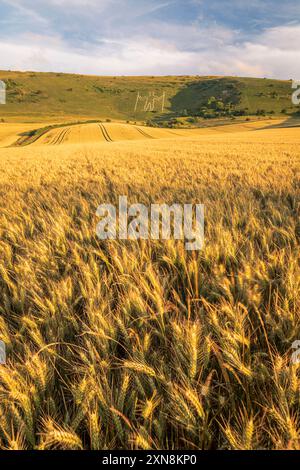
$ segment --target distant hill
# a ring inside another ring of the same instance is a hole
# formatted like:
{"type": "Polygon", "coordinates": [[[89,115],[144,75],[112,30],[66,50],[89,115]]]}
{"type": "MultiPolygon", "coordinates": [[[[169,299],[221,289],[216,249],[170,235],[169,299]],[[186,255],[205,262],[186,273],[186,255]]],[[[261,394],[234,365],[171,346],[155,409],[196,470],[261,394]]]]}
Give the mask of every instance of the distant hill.
{"type": "Polygon", "coordinates": [[[7,85],[7,104],[0,106],[0,119],[13,120],[17,118],[32,119],[57,119],[69,117],[139,121],[158,122],[181,118],[186,119],[196,117],[208,119],[226,116],[251,115],[292,114],[297,111],[291,101],[291,82],[266,79],[226,77],[175,76],[155,77],[110,77],[90,76],[56,73],[16,72],[0,71],[0,77],[7,85]]]}

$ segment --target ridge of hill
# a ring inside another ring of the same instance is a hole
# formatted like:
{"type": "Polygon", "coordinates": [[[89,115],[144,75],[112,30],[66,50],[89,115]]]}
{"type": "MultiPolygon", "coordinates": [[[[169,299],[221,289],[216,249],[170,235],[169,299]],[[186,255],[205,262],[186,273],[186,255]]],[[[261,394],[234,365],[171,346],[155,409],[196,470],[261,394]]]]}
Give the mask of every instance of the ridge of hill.
{"type": "Polygon", "coordinates": [[[61,120],[65,118],[83,118],[145,121],[154,125],[167,122],[172,125],[179,119],[192,122],[198,119],[206,119],[253,115],[291,115],[298,111],[291,101],[291,81],[255,78],[186,76],[142,77],[128,77],[91,76],[57,73],[0,71],[0,79],[7,85],[7,104],[0,107],[0,120],[14,120],[19,119],[30,120],[61,120]]]}

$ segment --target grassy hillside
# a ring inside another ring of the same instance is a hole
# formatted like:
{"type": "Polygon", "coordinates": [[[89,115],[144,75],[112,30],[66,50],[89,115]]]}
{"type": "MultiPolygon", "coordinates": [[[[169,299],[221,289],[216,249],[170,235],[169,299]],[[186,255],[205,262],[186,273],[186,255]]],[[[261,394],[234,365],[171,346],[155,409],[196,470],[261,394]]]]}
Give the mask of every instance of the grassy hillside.
{"type": "Polygon", "coordinates": [[[281,115],[283,110],[290,115],[296,111],[291,102],[291,82],[265,79],[226,77],[194,77],[188,76],[170,77],[101,77],[54,73],[16,72],[0,71],[0,79],[7,84],[7,104],[0,107],[0,119],[9,120],[20,119],[59,119],[63,117],[101,118],[126,120],[165,121],[180,117],[187,119],[191,116],[202,118],[243,115],[253,115],[261,113],[281,115]],[[153,96],[159,98],[165,95],[164,109],[162,113],[162,100],[157,100],[153,111],[149,109],[153,96]],[[144,100],[153,93],[152,98],[144,100]],[[137,103],[138,96],[142,97],[137,103]]]}

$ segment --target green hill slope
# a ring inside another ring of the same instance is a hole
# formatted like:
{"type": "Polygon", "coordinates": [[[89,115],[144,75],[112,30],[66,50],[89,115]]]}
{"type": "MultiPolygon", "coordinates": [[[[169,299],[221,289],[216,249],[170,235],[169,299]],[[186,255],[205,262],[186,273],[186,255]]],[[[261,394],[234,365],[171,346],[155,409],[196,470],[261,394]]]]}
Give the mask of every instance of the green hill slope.
{"type": "Polygon", "coordinates": [[[186,116],[197,116],[207,118],[236,115],[275,114],[291,114],[298,110],[291,104],[291,82],[265,79],[226,77],[193,77],[189,76],[143,77],[108,77],[88,76],[56,73],[14,72],[0,71],[0,79],[7,84],[7,104],[0,107],[0,119],[13,120],[17,118],[32,119],[60,119],[66,117],[131,120],[158,121],[186,116]]]}

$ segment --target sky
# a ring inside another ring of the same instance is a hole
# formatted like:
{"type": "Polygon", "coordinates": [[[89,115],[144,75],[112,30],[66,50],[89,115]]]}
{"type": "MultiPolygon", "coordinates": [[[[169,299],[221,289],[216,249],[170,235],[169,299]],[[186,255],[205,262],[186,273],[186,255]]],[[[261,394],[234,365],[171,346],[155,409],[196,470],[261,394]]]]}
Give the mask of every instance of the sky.
{"type": "Polygon", "coordinates": [[[287,79],[300,79],[300,0],[67,0],[0,0],[0,70],[19,70],[48,71],[104,75],[229,75],[265,77],[287,79]]]}

